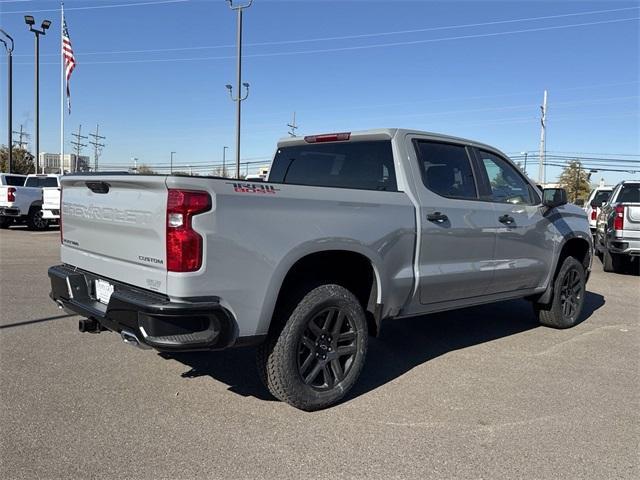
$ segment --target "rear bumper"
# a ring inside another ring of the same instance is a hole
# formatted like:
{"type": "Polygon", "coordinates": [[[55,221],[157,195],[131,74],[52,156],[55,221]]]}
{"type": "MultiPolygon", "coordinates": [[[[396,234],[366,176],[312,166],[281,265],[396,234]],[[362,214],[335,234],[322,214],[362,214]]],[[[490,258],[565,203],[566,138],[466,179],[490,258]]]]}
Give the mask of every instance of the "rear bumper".
{"type": "Polygon", "coordinates": [[[50,297],[66,310],[87,318],[96,320],[103,329],[135,336],[140,344],[148,346],[160,351],[191,351],[224,349],[234,344],[238,336],[238,327],[233,315],[221,305],[217,297],[194,298],[172,301],[166,296],[137,288],[92,274],[66,265],[49,267],[48,273],[51,283],[50,297]],[[100,302],[95,298],[95,279],[106,280],[115,287],[107,305],[100,302]]]}
{"type": "Polygon", "coordinates": [[[614,238],[608,241],[608,250],[612,253],[634,256],[640,256],[640,239],[614,238]]]}
{"type": "Polygon", "coordinates": [[[58,219],[60,215],[60,212],[58,208],[54,209],[48,208],[44,205],[42,209],[43,214],[43,218],[48,219],[58,219]]]}
{"type": "Polygon", "coordinates": [[[18,217],[22,215],[21,214],[20,209],[11,207],[0,207],[0,216],[18,217]]]}

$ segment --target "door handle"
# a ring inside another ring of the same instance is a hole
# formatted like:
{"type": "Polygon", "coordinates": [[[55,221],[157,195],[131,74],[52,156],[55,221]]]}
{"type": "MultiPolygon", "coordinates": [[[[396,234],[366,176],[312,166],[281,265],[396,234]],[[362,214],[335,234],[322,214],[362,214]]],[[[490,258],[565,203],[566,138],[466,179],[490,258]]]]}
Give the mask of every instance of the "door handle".
{"type": "Polygon", "coordinates": [[[427,214],[427,220],[432,222],[443,223],[448,220],[448,216],[440,212],[435,212],[431,214],[427,214]]]}
{"type": "Polygon", "coordinates": [[[515,220],[514,219],[513,217],[507,214],[500,216],[498,220],[502,223],[508,225],[513,224],[515,220]]]}

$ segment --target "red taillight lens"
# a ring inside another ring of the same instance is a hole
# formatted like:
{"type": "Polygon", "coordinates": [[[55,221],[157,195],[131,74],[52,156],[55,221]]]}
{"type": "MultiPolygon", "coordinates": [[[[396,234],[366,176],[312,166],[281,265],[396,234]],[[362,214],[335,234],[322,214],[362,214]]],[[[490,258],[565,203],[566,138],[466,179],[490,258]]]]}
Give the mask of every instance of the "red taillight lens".
{"type": "Polygon", "coordinates": [[[10,202],[15,202],[15,196],[16,188],[14,187],[8,187],[7,192],[7,201],[10,202]]]}
{"type": "Polygon", "coordinates": [[[623,205],[619,205],[615,207],[615,214],[613,224],[613,229],[616,230],[623,230],[624,228],[624,216],[625,208],[623,205]]]}
{"type": "Polygon", "coordinates": [[[591,213],[591,220],[594,221],[597,219],[597,213],[596,209],[593,209],[591,213]]]}
{"type": "Polygon", "coordinates": [[[168,271],[179,272],[188,272],[198,270],[202,264],[203,241],[201,236],[192,229],[192,217],[197,214],[211,209],[211,197],[207,192],[186,190],[168,189],[166,229],[166,245],[167,267],[168,271]]]}

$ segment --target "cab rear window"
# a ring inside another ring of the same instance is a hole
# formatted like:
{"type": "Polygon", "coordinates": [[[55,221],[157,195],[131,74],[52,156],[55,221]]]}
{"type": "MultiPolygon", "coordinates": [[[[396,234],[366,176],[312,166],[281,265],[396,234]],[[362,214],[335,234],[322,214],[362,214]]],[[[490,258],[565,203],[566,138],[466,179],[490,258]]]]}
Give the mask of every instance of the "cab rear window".
{"type": "Polygon", "coordinates": [[[26,181],[25,186],[30,187],[57,187],[58,185],[56,177],[29,177],[26,181]]]}
{"type": "Polygon", "coordinates": [[[629,183],[627,184],[623,184],[619,195],[618,196],[617,202],[622,203],[640,203],[640,183],[629,183]]]}
{"type": "Polygon", "coordinates": [[[332,187],[384,191],[397,191],[397,185],[391,145],[391,141],[362,141],[358,142],[340,142],[291,146],[278,149],[269,176],[269,182],[302,185],[332,187]]]}

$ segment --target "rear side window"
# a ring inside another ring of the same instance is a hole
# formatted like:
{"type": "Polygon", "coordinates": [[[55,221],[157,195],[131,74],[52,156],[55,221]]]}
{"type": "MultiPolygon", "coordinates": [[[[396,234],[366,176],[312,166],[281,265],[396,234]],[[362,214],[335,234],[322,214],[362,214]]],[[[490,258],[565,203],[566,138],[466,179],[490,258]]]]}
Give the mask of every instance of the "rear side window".
{"type": "Polygon", "coordinates": [[[12,175],[6,175],[5,177],[4,175],[5,183],[6,185],[11,186],[23,186],[25,182],[25,177],[16,176],[12,175]]]}
{"type": "Polygon", "coordinates": [[[617,203],[640,203],[640,184],[636,183],[630,183],[628,184],[623,184],[617,199],[617,203]]]}
{"type": "Polygon", "coordinates": [[[415,144],[420,166],[423,182],[428,189],[444,197],[467,199],[477,199],[477,192],[470,159],[464,146],[416,140],[415,144]]]}
{"type": "Polygon", "coordinates": [[[354,142],[300,145],[280,148],[277,152],[269,176],[269,182],[303,185],[386,191],[397,191],[397,185],[391,145],[391,141],[362,141],[354,142]]]}

